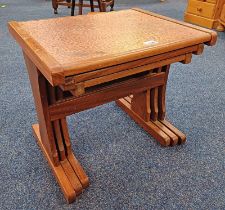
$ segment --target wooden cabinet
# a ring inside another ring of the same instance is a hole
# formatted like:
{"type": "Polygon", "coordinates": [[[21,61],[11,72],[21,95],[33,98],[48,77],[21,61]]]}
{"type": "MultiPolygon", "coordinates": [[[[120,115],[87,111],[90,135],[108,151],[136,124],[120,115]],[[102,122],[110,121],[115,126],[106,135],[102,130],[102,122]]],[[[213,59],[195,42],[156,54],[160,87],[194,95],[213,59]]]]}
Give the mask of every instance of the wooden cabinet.
{"type": "Polygon", "coordinates": [[[215,9],[215,4],[210,3],[206,2],[198,1],[194,0],[190,0],[187,8],[187,12],[198,16],[209,18],[213,18],[214,13],[215,9]]]}
{"type": "Polygon", "coordinates": [[[225,0],[189,0],[188,3],[187,8],[185,12],[184,19],[187,23],[188,22],[198,25],[209,28],[213,28],[217,29],[217,28],[220,24],[219,19],[224,3],[225,5],[225,0]]]}
{"type": "Polygon", "coordinates": [[[225,5],[224,3],[223,7],[220,17],[220,21],[224,22],[225,24],[225,5]]]}
{"type": "Polygon", "coordinates": [[[219,20],[219,25],[217,26],[217,30],[220,31],[224,31],[225,29],[225,2],[224,5],[223,5],[219,20]]]}

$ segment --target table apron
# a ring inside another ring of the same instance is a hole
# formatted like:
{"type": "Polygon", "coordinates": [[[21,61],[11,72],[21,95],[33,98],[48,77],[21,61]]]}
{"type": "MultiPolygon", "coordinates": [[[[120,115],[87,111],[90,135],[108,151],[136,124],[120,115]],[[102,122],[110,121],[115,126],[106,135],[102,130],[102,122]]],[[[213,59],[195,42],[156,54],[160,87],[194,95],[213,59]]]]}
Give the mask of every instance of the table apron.
{"type": "Polygon", "coordinates": [[[131,81],[127,81],[107,87],[95,92],[86,94],[82,96],[60,101],[53,105],[49,105],[49,112],[50,120],[52,121],[63,118],[63,117],[95,107],[127,96],[131,94],[137,93],[146,90],[164,85],[166,81],[166,75],[163,71],[162,73],[153,74],[140,78],[132,79],[131,81]]]}

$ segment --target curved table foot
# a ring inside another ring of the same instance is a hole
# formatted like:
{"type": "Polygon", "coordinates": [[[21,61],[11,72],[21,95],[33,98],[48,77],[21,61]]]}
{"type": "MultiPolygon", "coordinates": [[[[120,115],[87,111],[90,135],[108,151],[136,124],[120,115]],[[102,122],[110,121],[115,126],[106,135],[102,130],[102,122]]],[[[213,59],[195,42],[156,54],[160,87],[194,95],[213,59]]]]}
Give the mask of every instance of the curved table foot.
{"type": "Polygon", "coordinates": [[[167,65],[162,67],[154,69],[152,72],[156,74],[161,72],[165,72],[165,83],[161,86],[156,87],[121,99],[117,100],[116,103],[137,123],[145,130],[157,140],[161,145],[166,146],[171,146],[183,143],[186,141],[186,136],[166,120],[165,121],[166,107],[166,88],[169,71],[170,66],[167,65]]]}
{"type": "Polygon", "coordinates": [[[180,131],[167,121],[165,120],[161,120],[151,121],[153,120],[146,121],[136,113],[132,110],[131,105],[127,100],[123,99],[120,99],[116,101],[117,105],[123,110],[138,124],[147,132],[151,135],[163,146],[172,146],[183,143],[186,141],[186,136],[180,131]]]}
{"type": "Polygon", "coordinates": [[[77,195],[81,194],[83,190],[89,186],[89,180],[83,169],[76,158],[75,157],[72,152],[66,156],[65,160],[59,161],[59,165],[55,166],[52,161],[42,142],[39,129],[39,125],[37,124],[32,125],[34,133],[36,139],[50,166],[57,181],[61,188],[68,203],[72,203],[75,199],[77,195]]]}

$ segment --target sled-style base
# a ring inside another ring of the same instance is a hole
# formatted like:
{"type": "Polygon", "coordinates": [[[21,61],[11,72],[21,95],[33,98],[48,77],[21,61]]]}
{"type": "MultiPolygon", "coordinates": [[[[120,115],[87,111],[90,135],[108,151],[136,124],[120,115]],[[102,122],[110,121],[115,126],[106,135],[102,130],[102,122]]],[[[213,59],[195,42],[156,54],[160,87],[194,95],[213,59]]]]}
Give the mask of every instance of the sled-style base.
{"type": "Polygon", "coordinates": [[[89,180],[83,169],[76,158],[75,157],[72,152],[67,156],[65,160],[61,161],[60,161],[58,166],[55,166],[51,160],[42,142],[39,129],[39,124],[35,124],[31,127],[33,127],[34,134],[37,141],[49,164],[57,180],[57,181],[61,188],[68,203],[72,203],[75,199],[77,195],[81,194],[84,189],[88,187],[89,184],[89,180]]]}
{"type": "Polygon", "coordinates": [[[163,120],[157,120],[153,121],[153,120],[146,121],[139,115],[133,111],[131,107],[131,103],[123,98],[116,101],[117,105],[123,110],[138,124],[147,132],[155,138],[161,145],[166,146],[171,146],[183,143],[186,141],[186,136],[180,131],[167,121],[165,119],[163,120]]]}

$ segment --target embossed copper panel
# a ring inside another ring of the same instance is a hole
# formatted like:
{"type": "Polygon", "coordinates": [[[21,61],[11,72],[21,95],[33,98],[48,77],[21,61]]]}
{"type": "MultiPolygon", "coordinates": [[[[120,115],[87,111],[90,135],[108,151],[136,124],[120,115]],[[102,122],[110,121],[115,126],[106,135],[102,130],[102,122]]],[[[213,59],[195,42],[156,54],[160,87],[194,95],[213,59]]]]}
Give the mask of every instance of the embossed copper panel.
{"type": "Polygon", "coordinates": [[[156,48],[160,46],[176,43],[179,43],[197,39],[200,37],[209,36],[209,35],[200,31],[181,25],[173,23],[169,21],[160,19],[134,10],[125,10],[127,11],[113,12],[105,14],[100,14],[92,16],[84,16],[70,17],[24,22],[20,23],[23,29],[26,31],[53,57],[63,66],[69,63],[78,63],[86,61],[90,59],[133,51],[141,50],[144,48],[156,48]]]}
{"type": "Polygon", "coordinates": [[[132,61],[177,50],[183,48],[204,43],[211,45],[215,44],[217,36],[215,32],[172,19],[139,9],[131,9],[115,12],[105,13],[101,13],[94,15],[90,15],[39,20],[24,22],[17,22],[13,21],[9,23],[9,30],[25,52],[31,59],[52,85],[60,84],[64,84],[66,76],[74,75],[102,68],[132,61]]]}

